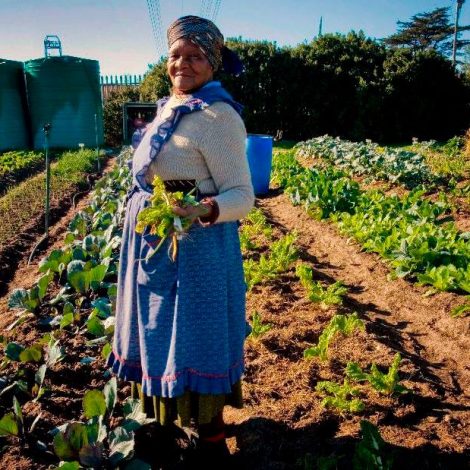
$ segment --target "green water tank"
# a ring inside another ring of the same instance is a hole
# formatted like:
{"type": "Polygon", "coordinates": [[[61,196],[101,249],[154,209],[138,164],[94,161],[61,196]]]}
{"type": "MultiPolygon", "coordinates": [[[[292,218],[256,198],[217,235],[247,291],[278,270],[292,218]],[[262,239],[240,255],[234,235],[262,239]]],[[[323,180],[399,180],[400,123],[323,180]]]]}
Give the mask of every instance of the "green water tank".
{"type": "Polygon", "coordinates": [[[25,62],[25,68],[32,132],[33,144],[35,149],[43,149],[44,139],[43,127],[45,123],[51,123],[52,127],[49,137],[49,147],[72,148],[77,148],[81,142],[87,147],[96,147],[95,121],[96,123],[99,146],[103,143],[103,121],[99,67],[98,61],[68,56],[58,56],[36,59],[25,62]]]}
{"type": "Polygon", "coordinates": [[[4,59],[0,59],[0,151],[19,149],[24,149],[28,147],[28,132],[26,114],[25,88],[22,62],[12,61],[4,59]]]}

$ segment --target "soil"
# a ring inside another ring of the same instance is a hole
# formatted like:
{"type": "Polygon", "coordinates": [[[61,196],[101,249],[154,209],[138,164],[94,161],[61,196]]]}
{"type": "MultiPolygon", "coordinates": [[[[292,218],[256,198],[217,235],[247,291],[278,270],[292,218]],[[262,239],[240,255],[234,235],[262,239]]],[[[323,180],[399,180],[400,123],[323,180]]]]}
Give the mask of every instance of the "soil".
{"type": "MultiPolygon", "coordinates": [[[[296,230],[301,260],[313,266],[315,279],[327,285],[339,280],[347,286],[348,293],[342,306],[323,309],[307,300],[293,269],[271,282],[253,287],[247,298],[247,316],[260,312],[263,323],[271,323],[271,329],[257,340],[248,340],[246,344],[245,407],[241,410],[226,408],[227,440],[235,469],[301,469],[316,468],[315,462],[318,457],[338,456],[337,468],[351,468],[351,458],[360,436],[360,421],[366,419],[379,427],[382,437],[387,443],[386,452],[394,458],[394,469],[469,469],[470,375],[469,318],[452,319],[449,314],[452,308],[464,302],[463,297],[450,293],[426,294],[426,289],[401,280],[389,280],[387,267],[377,256],[363,252],[357,244],[339,235],[333,225],[311,219],[301,208],[293,207],[283,194],[273,191],[265,197],[257,200],[257,205],[264,211],[278,236],[296,230]],[[366,369],[374,362],[382,370],[387,370],[397,352],[401,353],[400,375],[402,383],[412,391],[397,397],[382,396],[367,386],[361,386],[361,396],[366,409],[358,415],[342,414],[323,408],[315,386],[319,380],[343,381],[345,364],[353,360],[366,369]],[[334,314],[357,312],[367,328],[346,337],[338,334],[330,346],[327,361],[303,359],[303,351],[315,342],[334,314]]],[[[46,444],[46,451],[38,449],[32,440],[23,443],[10,439],[0,457],[0,468],[43,469],[57,464],[47,432],[66,421],[81,419],[81,402],[84,392],[92,388],[101,388],[107,379],[103,374],[105,369],[99,346],[88,346],[83,336],[71,329],[61,331],[61,342],[68,357],[47,371],[46,383],[50,391],[37,402],[28,401],[19,394],[27,429],[40,412],[41,416],[34,432],[46,444]],[[86,356],[99,357],[91,364],[79,363],[86,356]]],[[[47,330],[36,317],[21,325],[13,333],[6,329],[16,316],[7,307],[8,292],[0,301],[0,329],[8,341],[30,344],[39,339],[47,330]]],[[[37,276],[37,263],[44,252],[29,267],[23,258],[8,285],[8,291],[18,287],[31,287],[37,276]]],[[[87,203],[85,198],[76,210],[71,210],[52,230],[56,235],[46,252],[61,245],[61,236],[74,212],[87,203]]],[[[137,452],[148,453],[152,441],[159,432],[149,429],[138,436],[137,452]]],[[[129,394],[129,385],[123,384],[118,395],[122,399],[129,394]]],[[[34,375],[35,366],[28,366],[25,373],[26,380],[34,375]]],[[[1,374],[14,373],[11,364],[1,374]]]]}

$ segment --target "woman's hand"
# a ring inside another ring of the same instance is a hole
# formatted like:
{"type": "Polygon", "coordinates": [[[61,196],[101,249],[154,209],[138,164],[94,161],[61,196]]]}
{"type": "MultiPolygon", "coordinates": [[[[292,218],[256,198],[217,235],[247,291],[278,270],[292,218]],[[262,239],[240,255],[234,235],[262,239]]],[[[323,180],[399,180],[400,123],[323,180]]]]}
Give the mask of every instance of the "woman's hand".
{"type": "Polygon", "coordinates": [[[175,214],[181,217],[185,217],[189,219],[193,222],[197,219],[201,217],[210,217],[212,214],[213,208],[211,204],[202,202],[196,206],[189,206],[185,207],[173,206],[172,209],[175,214]]]}

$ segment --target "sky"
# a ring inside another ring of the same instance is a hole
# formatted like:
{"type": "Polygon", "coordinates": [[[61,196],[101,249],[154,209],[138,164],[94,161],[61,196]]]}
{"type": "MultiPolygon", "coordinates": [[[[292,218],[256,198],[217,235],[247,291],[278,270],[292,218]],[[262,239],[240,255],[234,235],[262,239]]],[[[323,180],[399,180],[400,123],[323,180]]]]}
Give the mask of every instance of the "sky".
{"type": "MultiPolygon", "coordinates": [[[[142,74],[165,53],[165,43],[154,41],[147,0],[0,0],[0,58],[23,61],[44,56],[43,42],[46,35],[58,35],[62,43],[63,54],[99,60],[102,75],[142,74]]],[[[313,39],[318,33],[319,23],[322,16],[324,33],[346,33],[351,30],[363,30],[368,37],[383,38],[397,31],[397,20],[408,21],[412,15],[440,7],[450,6],[452,18],[455,13],[456,0],[299,0],[295,1],[265,0],[151,0],[150,4],[160,4],[160,30],[162,41],[169,24],[180,15],[207,13],[211,5],[210,18],[217,12],[215,22],[225,37],[241,37],[248,39],[276,41],[279,46],[296,44],[313,39]]],[[[460,24],[470,24],[470,0],[463,4],[460,24]]]]}

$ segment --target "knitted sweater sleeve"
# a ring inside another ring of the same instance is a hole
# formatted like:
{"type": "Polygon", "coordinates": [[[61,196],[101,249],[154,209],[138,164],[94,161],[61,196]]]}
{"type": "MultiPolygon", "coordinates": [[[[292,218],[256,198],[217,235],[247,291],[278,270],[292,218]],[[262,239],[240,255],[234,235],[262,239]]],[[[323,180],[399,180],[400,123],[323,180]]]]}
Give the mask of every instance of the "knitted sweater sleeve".
{"type": "Polygon", "coordinates": [[[202,112],[205,114],[203,130],[198,140],[199,150],[203,156],[219,194],[215,198],[219,208],[219,216],[215,223],[237,220],[244,217],[254,205],[254,195],[245,148],[246,132],[244,124],[241,118],[230,105],[218,101],[202,112]]]}

